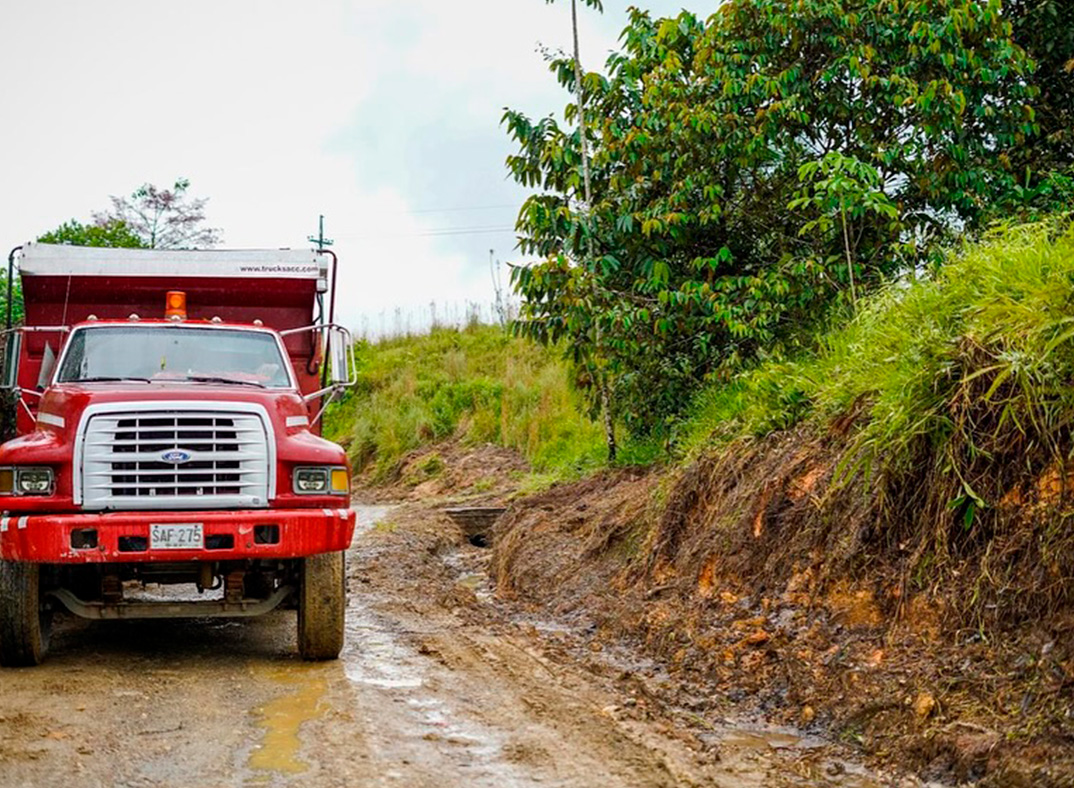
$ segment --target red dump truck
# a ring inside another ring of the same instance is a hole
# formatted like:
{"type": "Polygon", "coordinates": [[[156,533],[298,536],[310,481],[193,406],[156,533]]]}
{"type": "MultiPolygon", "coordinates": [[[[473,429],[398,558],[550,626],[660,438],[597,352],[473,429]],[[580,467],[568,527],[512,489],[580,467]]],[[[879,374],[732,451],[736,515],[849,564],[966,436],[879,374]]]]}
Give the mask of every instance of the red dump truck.
{"type": "Polygon", "coordinates": [[[351,380],[350,336],[333,321],[336,260],[332,253],[308,250],[178,251],[107,249],[27,244],[16,253],[25,306],[25,322],[4,332],[2,382],[16,411],[17,436],[0,446],[0,665],[36,665],[45,657],[52,613],[60,608],[89,619],[258,616],[285,604],[297,607],[298,650],[307,659],[335,659],[342,648],[345,606],[344,553],[352,538],[356,517],[349,504],[350,472],[345,451],[320,436],[320,417],[328,401],[351,380]]]}

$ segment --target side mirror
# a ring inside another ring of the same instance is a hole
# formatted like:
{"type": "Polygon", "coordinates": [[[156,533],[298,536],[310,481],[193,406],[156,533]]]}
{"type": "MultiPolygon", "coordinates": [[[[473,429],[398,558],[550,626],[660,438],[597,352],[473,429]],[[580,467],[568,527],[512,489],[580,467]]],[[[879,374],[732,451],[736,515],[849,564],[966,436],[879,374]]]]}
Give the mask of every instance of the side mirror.
{"type": "Polygon", "coordinates": [[[329,379],[332,384],[347,386],[352,384],[351,353],[352,339],[349,331],[341,326],[330,326],[328,330],[328,351],[330,367],[329,374],[329,379]]]}
{"type": "Polygon", "coordinates": [[[311,360],[319,358],[323,346],[325,361],[318,365],[325,375],[323,364],[327,364],[327,373],[323,381],[329,385],[314,392],[306,393],[303,398],[306,403],[330,394],[322,406],[322,410],[310,423],[315,423],[327,405],[338,392],[340,388],[352,387],[357,383],[357,379],[353,338],[349,330],[337,324],[316,324],[299,328],[290,329],[280,332],[283,337],[299,333],[314,332],[316,340],[311,360]]]}
{"type": "Polygon", "coordinates": [[[22,341],[22,332],[18,329],[12,329],[4,332],[0,345],[0,388],[7,389],[15,389],[18,385],[18,370],[22,341]]]}

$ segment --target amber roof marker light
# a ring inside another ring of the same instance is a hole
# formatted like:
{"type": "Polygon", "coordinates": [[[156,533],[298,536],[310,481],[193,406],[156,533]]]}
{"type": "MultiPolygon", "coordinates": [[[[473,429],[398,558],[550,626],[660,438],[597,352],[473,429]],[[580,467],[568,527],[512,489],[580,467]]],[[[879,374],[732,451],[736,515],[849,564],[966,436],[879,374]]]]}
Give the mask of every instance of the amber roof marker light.
{"type": "Polygon", "coordinates": [[[186,293],[182,291],[168,291],[166,295],[166,303],[165,318],[173,320],[185,320],[187,317],[187,308],[186,293]]]}

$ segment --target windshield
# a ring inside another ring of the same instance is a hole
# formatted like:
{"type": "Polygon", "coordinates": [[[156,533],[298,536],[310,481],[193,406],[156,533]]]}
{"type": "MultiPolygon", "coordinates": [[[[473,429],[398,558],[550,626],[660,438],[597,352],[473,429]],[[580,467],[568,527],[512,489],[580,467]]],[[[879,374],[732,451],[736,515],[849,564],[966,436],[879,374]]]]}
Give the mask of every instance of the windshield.
{"type": "Polygon", "coordinates": [[[78,329],[72,334],[56,382],[116,380],[142,380],[150,382],[187,381],[243,384],[270,387],[290,387],[291,382],[276,338],[267,332],[186,327],[104,326],[78,329]]]}

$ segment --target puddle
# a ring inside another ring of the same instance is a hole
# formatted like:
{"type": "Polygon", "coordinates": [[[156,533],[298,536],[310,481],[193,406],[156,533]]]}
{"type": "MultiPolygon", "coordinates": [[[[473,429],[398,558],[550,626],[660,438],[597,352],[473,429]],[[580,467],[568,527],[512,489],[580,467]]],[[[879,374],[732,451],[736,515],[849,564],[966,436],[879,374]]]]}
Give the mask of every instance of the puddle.
{"type": "Polygon", "coordinates": [[[251,671],[256,678],[295,687],[295,691],[270,701],[257,710],[260,717],[257,724],[264,732],[261,744],[252,751],[247,764],[253,770],[290,775],[298,775],[308,770],[311,766],[299,757],[302,744],[299,733],[303,724],[321,716],[326,709],[322,701],[328,685],[323,675],[317,675],[317,668],[290,665],[269,668],[252,666],[251,671]]]}
{"type": "MultiPolygon", "coordinates": [[[[382,696],[402,712],[406,738],[419,750],[426,750],[432,745],[443,745],[453,751],[450,756],[469,768],[476,764],[499,770],[498,759],[502,749],[502,741],[494,732],[467,720],[450,701],[438,695],[428,673],[429,660],[398,640],[391,632],[389,623],[366,611],[352,601],[348,614],[347,646],[344,655],[346,677],[353,683],[382,696]]],[[[389,746],[407,748],[407,742],[397,739],[389,746]]]]}
{"type": "Polygon", "coordinates": [[[756,729],[734,728],[723,734],[722,739],[725,745],[750,750],[759,750],[812,749],[824,746],[824,742],[820,738],[805,736],[785,729],[756,729]]]}
{"type": "Polygon", "coordinates": [[[423,681],[420,670],[407,664],[412,659],[411,651],[400,644],[391,633],[387,623],[361,609],[352,599],[348,609],[346,645],[343,656],[345,674],[350,681],[382,689],[404,689],[422,687],[423,681]]]}

